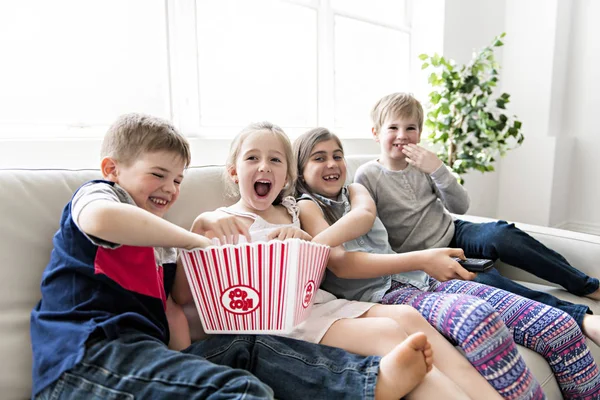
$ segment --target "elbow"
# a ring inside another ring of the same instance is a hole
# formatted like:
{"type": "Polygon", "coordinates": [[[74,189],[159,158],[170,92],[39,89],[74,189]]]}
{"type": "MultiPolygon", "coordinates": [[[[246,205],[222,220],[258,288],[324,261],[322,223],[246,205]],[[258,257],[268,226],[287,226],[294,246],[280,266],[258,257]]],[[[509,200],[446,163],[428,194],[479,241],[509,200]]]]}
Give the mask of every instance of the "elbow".
{"type": "Polygon", "coordinates": [[[344,264],[344,257],[345,251],[338,247],[334,247],[336,248],[331,248],[331,250],[328,262],[327,268],[338,277],[343,278],[344,270],[343,266],[344,264]]]}
{"type": "Polygon", "coordinates": [[[352,265],[350,261],[346,259],[346,253],[344,249],[336,248],[332,250],[329,260],[327,268],[334,274],[339,278],[350,279],[354,278],[350,266],[352,265]]]}
{"type": "Polygon", "coordinates": [[[458,202],[453,202],[456,203],[451,205],[447,205],[448,211],[455,214],[462,215],[466,214],[470,206],[470,201],[468,197],[463,200],[464,201],[458,202]]]}
{"type": "Polygon", "coordinates": [[[462,215],[466,214],[469,208],[469,207],[468,203],[466,206],[462,207],[458,207],[456,208],[452,211],[451,212],[455,214],[462,215]]]}
{"type": "Polygon", "coordinates": [[[338,264],[338,263],[330,261],[328,264],[327,268],[334,274],[338,277],[343,278],[343,270],[338,264]]]}
{"type": "Polygon", "coordinates": [[[362,235],[367,234],[372,228],[375,222],[377,214],[375,209],[364,209],[361,213],[361,220],[363,223],[357,225],[356,228],[355,234],[362,235]]]}

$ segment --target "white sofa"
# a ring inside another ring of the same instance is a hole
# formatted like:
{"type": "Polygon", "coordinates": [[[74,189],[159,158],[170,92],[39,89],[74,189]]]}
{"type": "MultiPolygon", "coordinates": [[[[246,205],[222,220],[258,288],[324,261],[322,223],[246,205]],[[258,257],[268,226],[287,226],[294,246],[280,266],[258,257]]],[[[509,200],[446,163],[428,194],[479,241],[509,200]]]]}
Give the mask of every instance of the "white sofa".
{"type": "MultiPolygon", "coordinates": [[[[98,170],[0,170],[0,252],[2,258],[0,272],[0,399],[22,399],[30,396],[31,380],[31,355],[29,335],[29,313],[40,297],[39,287],[41,274],[48,260],[52,246],[52,237],[57,229],[62,209],[77,188],[85,181],[100,177],[98,170]]],[[[168,220],[188,229],[196,215],[204,211],[227,205],[232,201],[223,198],[222,167],[215,166],[189,168],[182,186],[180,199],[169,213],[168,220]]],[[[518,224],[521,228],[564,255],[577,267],[593,275],[600,276],[600,270],[593,267],[600,258],[600,237],[534,226],[518,224]]],[[[549,399],[561,399],[558,387],[547,363],[535,353],[520,347],[526,361],[543,387],[549,399]]],[[[596,302],[573,296],[560,289],[547,286],[524,273],[519,274],[505,266],[501,266],[504,273],[563,298],[588,304],[598,313],[600,308],[596,302]]],[[[351,175],[359,164],[370,158],[357,156],[348,159],[351,175]]],[[[596,359],[600,360],[600,348],[591,345],[596,359]]]]}

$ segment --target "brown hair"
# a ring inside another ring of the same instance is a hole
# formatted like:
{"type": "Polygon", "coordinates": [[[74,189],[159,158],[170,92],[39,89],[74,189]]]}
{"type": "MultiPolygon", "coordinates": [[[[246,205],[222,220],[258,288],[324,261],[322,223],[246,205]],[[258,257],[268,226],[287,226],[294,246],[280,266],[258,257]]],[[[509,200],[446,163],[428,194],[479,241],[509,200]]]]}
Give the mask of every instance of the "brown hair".
{"type": "Polygon", "coordinates": [[[378,133],[382,126],[389,117],[399,117],[403,118],[410,117],[415,117],[418,121],[419,132],[422,132],[424,117],[424,112],[421,104],[411,93],[396,92],[383,97],[374,105],[371,111],[371,120],[376,132],[378,133]]]}
{"type": "Polygon", "coordinates": [[[276,125],[267,121],[253,123],[247,126],[240,132],[236,136],[230,146],[229,154],[225,166],[225,171],[226,193],[232,197],[236,197],[240,194],[238,188],[231,180],[230,174],[236,163],[239,156],[244,141],[252,134],[263,132],[269,132],[279,139],[284,148],[284,154],[287,164],[287,171],[286,175],[287,181],[287,185],[278,196],[273,204],[279,204],[284,197],[294,192],[294,184],[296,180],[296,172],[293,152],[291,142],[283,129],[276,125]]]}
{"type": "Polygon", "coordinates": [[[186,138],[178,132],[171,122],[160,118],[138,113],[131,113],[120,116],[109,128],[104,137],[101,148],[101,158],[110,157],[125,164],[132,164],[141,154],[159,151],[166,151],[175,153],[180,156],[185,163],[186,168],[191,164],[191,153],[189,144],[186,138]]]}
{"type": "Polygon", "coordinates": [[[322,127],[318,127],[310,130],[298,137],[294,142],[293,148],[296,156],[298,180],[296,184],[296,196],[299,197],[303,194],[309,195],[320,207],[326,220],[331,226],[337,219],[331,207],[315,197],[303,178],[303,172],[306,165],[314,148],[318,143],[332,139],[336,141],[343,153],[343,147],[340,139],[334,134],[327,129],[322,127]]]}

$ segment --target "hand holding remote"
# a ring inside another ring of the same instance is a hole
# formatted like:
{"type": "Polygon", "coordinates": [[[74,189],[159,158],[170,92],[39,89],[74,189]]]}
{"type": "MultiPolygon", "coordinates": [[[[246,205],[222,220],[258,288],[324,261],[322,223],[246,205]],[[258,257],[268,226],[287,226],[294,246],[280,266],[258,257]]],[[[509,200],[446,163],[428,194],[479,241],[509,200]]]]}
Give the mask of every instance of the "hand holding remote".
{"type": "Polygon", "coordinates": [[[462,267],[469,271],[474,272],[484,272],[488,270],[493,267],[494,261],[489,259],[485,259],[469,258],[462,260],[458,258],[453,259],[458,262],[462,267]]]}

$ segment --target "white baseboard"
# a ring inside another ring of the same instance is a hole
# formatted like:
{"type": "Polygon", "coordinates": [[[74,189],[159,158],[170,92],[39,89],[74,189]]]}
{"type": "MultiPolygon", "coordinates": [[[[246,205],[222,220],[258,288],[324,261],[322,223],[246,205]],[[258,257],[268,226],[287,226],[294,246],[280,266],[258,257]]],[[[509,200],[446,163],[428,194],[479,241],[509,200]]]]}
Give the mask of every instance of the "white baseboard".
{"type": "Polygon", "coordinates": [[[556,228],[585,233],[595,235],[600,235],[600,224],[596,223],[583,222],[579,221],[566,221],[555,226],[556,228]]]}

